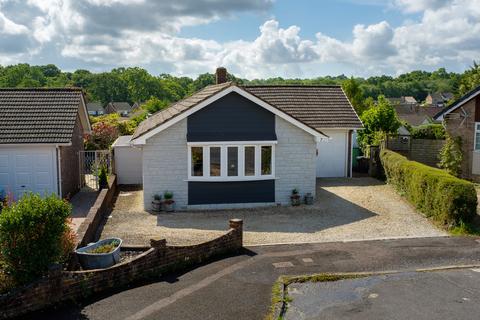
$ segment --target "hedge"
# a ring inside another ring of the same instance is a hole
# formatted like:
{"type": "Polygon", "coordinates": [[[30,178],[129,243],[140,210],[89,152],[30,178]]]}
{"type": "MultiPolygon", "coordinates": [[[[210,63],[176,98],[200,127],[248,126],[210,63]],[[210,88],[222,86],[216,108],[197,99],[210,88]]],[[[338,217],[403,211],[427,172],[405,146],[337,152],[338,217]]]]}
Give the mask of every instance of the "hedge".
{"type": "Polygon", "coordinates": [[[417,207],[417,209],[428,217],[450,228],[458,225],[462,222],[469,222],[475,217],[477,205],[477,194],[474,186],[471,182],[457,178],[440,169],[430,167],[414,161],[410,161],[405,157],[392,151],[384,149],[380,153],[381,160],[388,182],[395,186],[400,192],[404,194],[409,201],[417,207]]]}
{"type": "Polygon", "coordinates": [[[415,139],[426,139],[441,140],[445,139],[446,135],[445,129],[442,124],[429,124],[425,125],[422,125],[410,128],[411,137],[415,139]]]}

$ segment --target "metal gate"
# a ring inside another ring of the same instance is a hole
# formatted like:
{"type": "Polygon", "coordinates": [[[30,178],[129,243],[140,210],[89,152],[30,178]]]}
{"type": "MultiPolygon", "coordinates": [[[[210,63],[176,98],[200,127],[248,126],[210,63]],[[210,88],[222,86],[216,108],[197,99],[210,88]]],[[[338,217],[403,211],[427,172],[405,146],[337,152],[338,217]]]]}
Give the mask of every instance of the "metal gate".
{"type": "Polygon", "coordinates": [[[96,150],[92,151],[80,151],[79,153],[80,173],[80,189],[88,189],[99,190],[99,176],[100,170],[103,166],[107,169],[107,173],[111,174],[113,169],[112,156],[111,152],[108,150],[96,150]]]}

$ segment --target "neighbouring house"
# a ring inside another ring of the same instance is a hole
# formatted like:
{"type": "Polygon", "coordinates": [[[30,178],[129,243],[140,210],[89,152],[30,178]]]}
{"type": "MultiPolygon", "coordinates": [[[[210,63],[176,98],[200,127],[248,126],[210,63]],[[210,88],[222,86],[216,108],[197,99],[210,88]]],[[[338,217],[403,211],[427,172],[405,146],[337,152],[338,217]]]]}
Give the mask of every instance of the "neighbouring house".
{"type": "Polygon", "coordinates": [[[446,131],[452,136],[461,138],[463,155],[462,170],[462,176],[465,178],[480,181],[480,85],[454,102],[448,107],[439,112],[434,118],[445,123],[446,131]]]}
{"type": "Polygon", "coordinates": [[[425,100],[425,105],[427,106],[438,107],[442,108],[446,106],[448,102],[454,98],[453,94],[449,92],[440,92],[436,93],[429,93],[425,100]]]}
{"type": "Polygon", "coordinates": [[[81,89],[77,88],[46,89],[38,88],[31,89],[3,88],[0,92],[0,189],[7,193],[11,194],[17,199],[24,193],[30,191],[44,195],[54,193],[64,197],[73,196],[79,189],[80,184],[79,165],[79,151],[83,150],[83,135],[90,133],[90,125],[84,95],[81,89]]]}
{"type": "Polygon", "coordinates": [[[107,114],[116,113],[123,117],[128,117],[128,116],[133,109],[131,105],[127,102],[109,102],[105,108],[107,114]]]}
{"type": "Polygon", "coordinates": [[[100,102],[89,102],[91,103],[87,103],[87,107],[88,113],[89,115],[96,116],[104,115],[105,114],[105,110],[100,102]]]}
{"type": "Polygon", "coordinates": [[[434,122],[434,117],[438,112],[438,107],[424,107],[417,105],[412,105],[408,107],[401,105],[393,105],[399,119],[400,120],[405,122],[411,126],[417,126],[434,122]]]}
{"type": "Polygon", "coordinates": [[[352,133],[363,127],[361,122],[340,86],[242,86],[226,81],[226,68],[218,68],[216,74],[217,84],[211,85],[151,116],[141,123],[130,140],[130,145],[142,151],[142,178],[145,208],[149,210],[154,195],[168,190],[173,192],[178,209],[222,208],[248,207],[289,203],[292,190],[297,187],[302,195],[309,193],[315,195],[317,177],[351,177],[352,149],[352,133]]]}
{"type": "Polygon", "coordinates": [[[417,105],[418,103],[414,97],[412,96],[401,96],[403,97],[395,98],[387,98],[392,105],[399,105],[407,108],[413,106],[417,105]]]}

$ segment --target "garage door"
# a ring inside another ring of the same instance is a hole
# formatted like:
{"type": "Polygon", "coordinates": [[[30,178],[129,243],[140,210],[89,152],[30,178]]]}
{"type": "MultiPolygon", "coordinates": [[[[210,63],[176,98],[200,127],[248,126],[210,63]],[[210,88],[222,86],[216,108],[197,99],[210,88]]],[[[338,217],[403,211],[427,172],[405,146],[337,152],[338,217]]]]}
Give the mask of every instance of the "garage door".
{"type": "Polygon", "coordinates": [[[317,177],[343,177],[347,176],[348,144],[348,131],[329,130],[321,130],[332,139],[321,141],[317,143],[317,170],[316,168],[317,177]]]}
{"type": "Polygon", "coordinates": [[[17,199],[26,192],[30,191],[44,195],[46,194],[57,193],[56,182],[56,166],[55,149],[47,147],[29,148],[18,147],[20,148],[0,148],[0,188],[6,192],[12,194],[17,199]]]}

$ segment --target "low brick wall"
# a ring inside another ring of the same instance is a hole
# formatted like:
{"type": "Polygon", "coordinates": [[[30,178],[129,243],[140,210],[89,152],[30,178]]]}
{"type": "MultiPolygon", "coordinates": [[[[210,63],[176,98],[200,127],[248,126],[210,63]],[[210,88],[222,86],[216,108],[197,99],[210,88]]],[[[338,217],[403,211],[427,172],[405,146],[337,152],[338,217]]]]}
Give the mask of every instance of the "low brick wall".
{"type": "Polygon", "coordinates": [[[219,255],[238,252],[242,248],[243,238],[243,220],[232,219],[229,224],[230,228],[224,235],[211,241],[191,246],[169,246],[165,240],[151,240],[151,247],[147,250],[132,260],[121,263],[106,269],[83,271],[63,271],[59,269],[51,270],[45,278],[24,287],[16,289],[8,294],[0,295],[0,319],[15,317],[62,302],[79,300],[117,287],[121,287],[138,280],[158,277],[167,272],[180,269],[190,265],[198,264],[219,255]]]}
{"type": "Polygon", "coordinates": [[[106,213],[111,205],[117,190],[116,178],[115,174],[109,177],[109,188],[100,190],[98,194],[97,198],[94,204],[90,209],[84,222],[82,223],[77,231],[77,239],[79,246],[84,246],[89,243],[95,241],[97,231],[106,213]]]}

